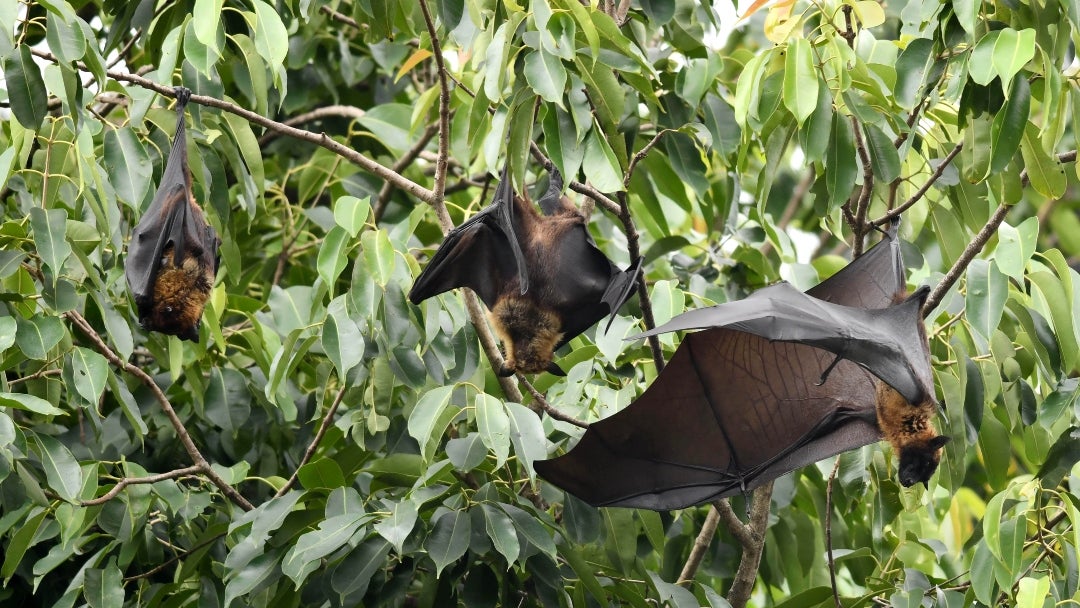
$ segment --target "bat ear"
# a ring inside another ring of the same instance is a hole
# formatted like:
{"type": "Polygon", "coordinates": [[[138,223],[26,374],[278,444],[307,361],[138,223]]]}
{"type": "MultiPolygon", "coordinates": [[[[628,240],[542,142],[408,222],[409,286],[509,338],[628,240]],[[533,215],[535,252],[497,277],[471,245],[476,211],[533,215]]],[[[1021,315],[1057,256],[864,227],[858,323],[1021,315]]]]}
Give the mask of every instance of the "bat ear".
{"type": "Polygon", "coordinates": [[[563,369],[553,362],[552,362],[547,365],[546,371],[554,375],[566,377],[566,373],[563,369]]]}
{"type": "Polygon", "coordinates": [[[951,441],[951,437],[943,435],[939,435],[929,440],[928,445],[931,450],[936,450],[942,447],[947,444],[951,441]]]}

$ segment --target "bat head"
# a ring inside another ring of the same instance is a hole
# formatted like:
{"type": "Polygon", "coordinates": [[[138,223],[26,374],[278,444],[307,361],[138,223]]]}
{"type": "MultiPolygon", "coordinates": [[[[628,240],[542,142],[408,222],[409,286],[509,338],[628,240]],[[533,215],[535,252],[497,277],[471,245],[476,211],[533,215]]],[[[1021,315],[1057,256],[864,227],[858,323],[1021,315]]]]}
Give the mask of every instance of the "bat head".
{"type": "Polygon", "coordinates": [[[552,370],[555,344],[562,338],[561,321],[555,312],[541,307],[530,297],[503,296],[491,310],[490,318],[493,326],[503,343],[506,359],[504,367],[499,373],[508,376],[516,372],[531,373],[539,373],[552,370]]]}
{"type": "Polygon", "coordinates": [[[951,440],[948,436],[939,435],[922,442],[912,442],[900,449],[898,478],[903,487],[909,487],[921,481],[925,486],[937,468],[940,461],[942,447],[951,440]]]}

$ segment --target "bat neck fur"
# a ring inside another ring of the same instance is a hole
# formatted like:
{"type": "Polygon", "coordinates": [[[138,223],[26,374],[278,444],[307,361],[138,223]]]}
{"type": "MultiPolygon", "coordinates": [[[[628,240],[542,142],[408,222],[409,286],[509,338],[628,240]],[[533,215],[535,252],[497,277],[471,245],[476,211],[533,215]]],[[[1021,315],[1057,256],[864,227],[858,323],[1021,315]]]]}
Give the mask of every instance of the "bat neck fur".
{"type": "Polygon", "coordinates": [[[919,404],[910,404],[896,391],[884,382],[878,381],[876,385],[877,418],[879,427],[884,437],[893,447],[899,458],[899,477],[902,484],[906,487],[918,482],[926,483],[937,467],[940,460],[942,446],[947,442],[949,438],[938,435],[931,419],[935,414],[935,405],[932,399],[926,398],[919,404]]]}
{"type": "Polygon", "coordinates": [[[552,311],[539,307],[531,298],[508,296],[499,300],[490,313],[492,324],[504,345],[506,356],[505,366],[508,370],[529,373],[539,373],[545,371],[552,362],[554,348],[561,338],[563,334],[559,317],[552,311]]]}

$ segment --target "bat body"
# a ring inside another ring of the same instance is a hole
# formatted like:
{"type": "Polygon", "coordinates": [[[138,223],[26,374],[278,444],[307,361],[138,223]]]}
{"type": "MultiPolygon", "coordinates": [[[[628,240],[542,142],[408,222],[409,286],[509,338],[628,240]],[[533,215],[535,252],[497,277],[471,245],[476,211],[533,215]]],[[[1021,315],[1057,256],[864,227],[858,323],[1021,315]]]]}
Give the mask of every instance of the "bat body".
{"type": "Polygon", "coordinates": [[[784,283],[765,288],[740,301],[688,312],[648,334],[702,327],[709,328],[686,336],[661,374],[639,399],[613,416],[591,425],[574,448],[559,458],[533,463],[541,476],[594,505],[625,506],[663,510],[681,508],[745,492],[804,465],[887,438],[900,457],[899,477],[904,485],[927,480],[935,470],[945,438],[938,436],[931,422],[935,407],[927,344],[919,310],[927,290],[905,297],[902,263],[894,227],[883,242],[805,294],[784,283]]]}
{"type": "Polygon", "coordinates": [[[562,375],[562,371],[553,361],[554,351],[609,314],[613,316],[630,295],[640,270],[640,258],[627,270],[619,270],[598,248],[587,230],[587,220],[561,192],[562,178],[552,165],[550,189],[538,200],[543,215],[526,199],[516,196],[505,168],[491,204],[449,233],[410,291],[409,299],[415,303],[457,287],[470,287],[489,308],[489,318],[504,347],[506,360],[499,374],[550,372],[562,375]]]}
{"type": "Polygon", "coordinates": [[[145,329],[178,336],[182,339],[198,341],[200,320],[216,276],[220,241],[193,197],[191,177],[188,166],[184,117],[184,108],[191,94],[190,90],[179,86],[176,90],[178,119],[173,142],[158,189],[150,206],[133,231],[125,266],[125,274],[137,307],[140,323],[145,329]]]}

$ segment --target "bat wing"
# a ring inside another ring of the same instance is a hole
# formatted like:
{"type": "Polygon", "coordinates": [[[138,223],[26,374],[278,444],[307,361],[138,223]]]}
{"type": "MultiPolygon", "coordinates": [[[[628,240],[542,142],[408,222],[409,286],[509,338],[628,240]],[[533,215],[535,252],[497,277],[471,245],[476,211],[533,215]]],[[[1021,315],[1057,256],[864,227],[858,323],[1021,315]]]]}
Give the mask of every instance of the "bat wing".
{"type": "Polygon", "coordinates": [[[875,420],[873,377],[850,361],[840,361],[830,373],[827,384],[819,386],[815,381],[833,360],[829,353],[803,344],[773,342],[755,335],[727,329],[712,329],[687,336],[657,380],[631,406],[590,426],[573,450],[560,457],[534,463],[538,474],[593,505],[635,507],[662,510],[682,508],[746,491],[807,464],[880,440],[875,420]]]}
{"type": "Polygon", "coordinates": [[[865,368],[895,389],[911,403],[921,403],[927,394],[932,392],[927,345],[920,312],[921,303],[928,294],[928,288],[923,288],[902,303],[884,309],[870,310],[834,304],[810,296],[785,283],[779,283],[759,290],[742,300],[690,311],[655,329],[635,337],[645,336],[680,330],[721,327],[754,334],[770,340],[802,343],[834,353],[837,357],[849,360],[865,368]]]}
{"type": "Polygon", "coordinates": [[[897,235],[900,220],[896,220],[889,226],[880,242],[833,275],[806,292],[810,296],[838,304],[870,309],[884,308],[902,299],[906,294],[904,267],[897,235]]]}
{"type": "Polygon", "coordinates": [[[493,202],[461,225],[449,232],[429,263],[417,278],[409,294],[409,299],[415,304],[425,299],[458,287],[468,287],[477,293],[489,308],[493,307],[504,286],[515,279],[520,280],[521,294],[528,290],[528,272],[516,232],[514,193],[506,168],[504,168],[493,202]],[[509,248],[511,255],[506,255],[509,248]]]}
{"type": "Polygon", "coordinates": [[[631,295],[639,273],[641,264],[640,258],[626,270],[619,270],[596,245],[584,223],[576,223],[559,239],[554,257],[558,265],[558,271],[546,301],[552,302],[559,311],[562,320],[563,338],[556,347],[560,347],[608,315],[613,319],[616,312],[631,295]]]}

